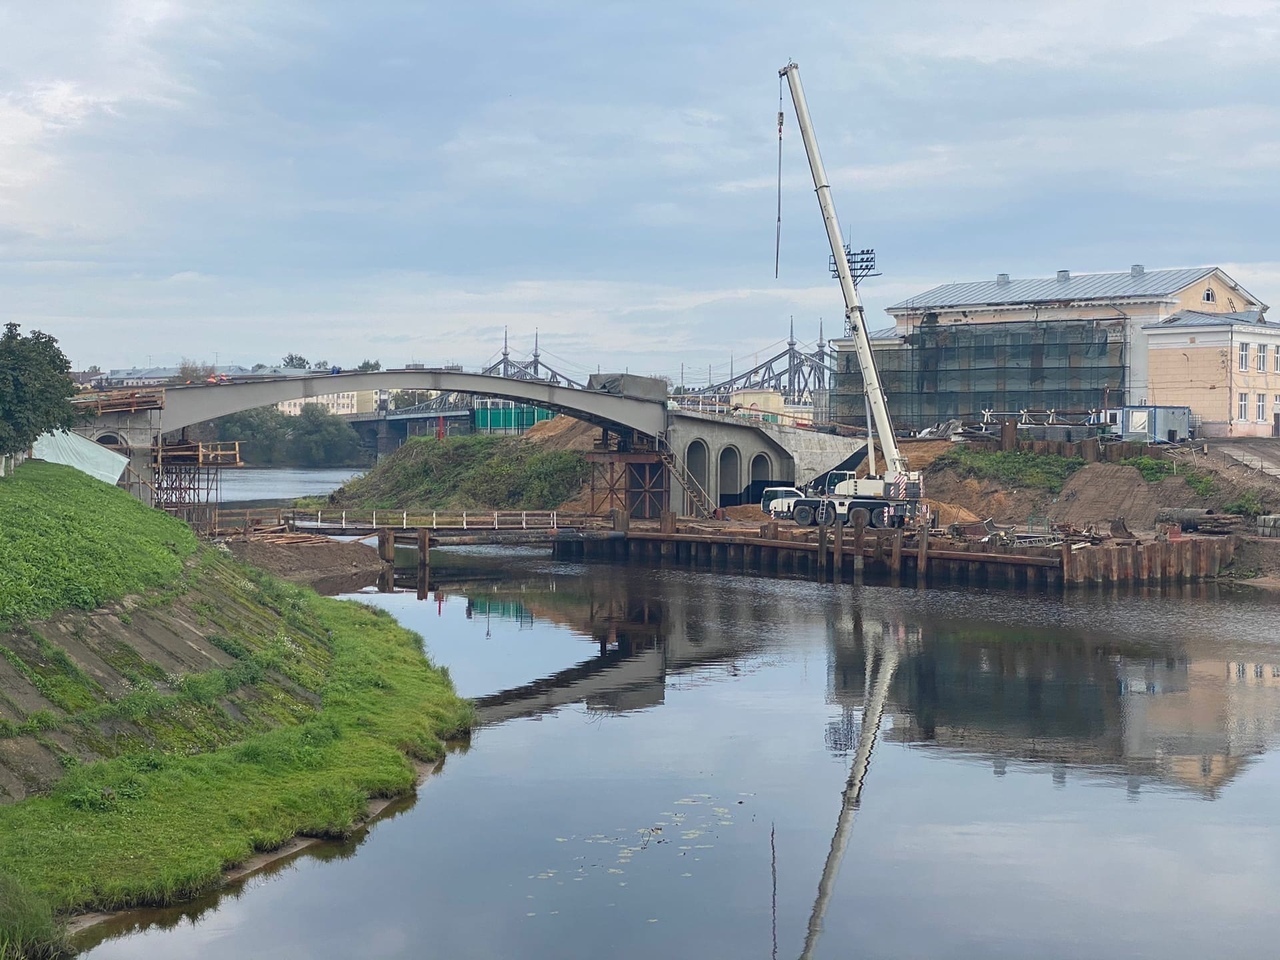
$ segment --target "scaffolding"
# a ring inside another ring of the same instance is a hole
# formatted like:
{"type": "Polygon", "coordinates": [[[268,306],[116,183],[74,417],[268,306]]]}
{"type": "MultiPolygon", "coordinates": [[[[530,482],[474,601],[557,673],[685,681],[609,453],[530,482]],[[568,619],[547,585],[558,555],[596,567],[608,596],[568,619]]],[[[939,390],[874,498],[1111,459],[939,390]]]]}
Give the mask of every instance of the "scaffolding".
{"type": "Polygon", "coordinates": [[[209,531],[217,528],[217,514],[220,497],[220,477],[222,468],[242,466],[238,442],[204,443],[183,440],[177,442],[154,444],[152,450],[154,505],[185,521],[198,531],[209,531]]]}
{"type": "MultiPolygon", "coordinates": [[[[981,420],[986,411],[1018,413],[1040,410],[1063,419],[1084,418],[1104,408],[1124,406],[1126,383],[1126,342],[1123,323],[1088,320],[957,324],[920,323],[896,340],[873,342],[874,357],[887,395],[890,414],[897,429],[915,431],[950,419],[981,420]]],[[[831,398],[833,419],[848,425],[866,427],[862,380],[854,354],[840,353],[831,398]]]]}

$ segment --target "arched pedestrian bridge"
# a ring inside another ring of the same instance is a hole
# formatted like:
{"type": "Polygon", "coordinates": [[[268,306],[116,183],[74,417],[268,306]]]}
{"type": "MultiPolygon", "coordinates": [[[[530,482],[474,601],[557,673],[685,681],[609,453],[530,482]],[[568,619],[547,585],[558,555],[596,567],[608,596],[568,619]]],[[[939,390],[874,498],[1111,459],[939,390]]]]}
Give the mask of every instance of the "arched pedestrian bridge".
{"type": "Polygon", "coordinates": [[[84,431],[93,439],[132,448],[139,473],[149,466],[149,451],[156,438],[198,423],[255,408],[338,393],[387,390],[414,390],[471,394],[516,401],[567,414],[618,433],[653,438],[658,448],[668,451],[680,465],[671,478],[671,504],[680,509],[685,500],[685,475],[706,491],[713,506],[737,501],[752,484],[805,482],[854,456],[864,445],[863,441],[774,424],[670,409],[662,382],[627,376],[615,378],[618,389],[581,389],[534,379],[520,379],[439,369],[407,369],[372,372],[329,373],[208,385],[183,385],[164,388],[163,404],[152,410],[104,412],[84,431]]]}

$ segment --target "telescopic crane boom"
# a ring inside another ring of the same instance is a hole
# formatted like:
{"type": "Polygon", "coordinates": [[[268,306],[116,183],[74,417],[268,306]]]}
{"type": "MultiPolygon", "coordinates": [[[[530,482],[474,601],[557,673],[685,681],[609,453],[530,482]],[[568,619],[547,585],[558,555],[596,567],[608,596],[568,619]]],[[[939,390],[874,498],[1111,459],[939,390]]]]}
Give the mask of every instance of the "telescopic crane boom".
{"type": "Polygon", "coordinates": [[[844,300],[847,334],[853,338],[858,361],[875,428],[886,462],[883,481],[891,483],[907,472],[907,464],[898,447],[865,325],[864,312],[849,267],[825,169],[821,158],[800,79],[798,64],[789,63],[778,72],[787,81],[797,117],[844,300]]]}

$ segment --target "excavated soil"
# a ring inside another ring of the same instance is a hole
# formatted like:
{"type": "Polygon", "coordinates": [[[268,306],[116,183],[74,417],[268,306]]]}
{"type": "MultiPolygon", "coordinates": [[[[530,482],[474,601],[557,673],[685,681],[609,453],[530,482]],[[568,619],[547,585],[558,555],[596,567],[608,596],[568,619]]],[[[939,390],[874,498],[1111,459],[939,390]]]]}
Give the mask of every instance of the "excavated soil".
{"type": "Polygon", "coordinates": [[[551,419],[537,423],[524,434],[524,438],[548,450],[569,450],[587,452],[593,450],[595,441],[599,435],[599,428],[589,423],[561,414],[551,419]]]}
{"type": "Polygon", "coordinates": [[[313,587],[320,593],[334,594],[360,588],[375,583],[384,566],[375,548],[365,543],[332,541],[302,544],[276,544],[258,541],[231,541],[225,544],[237,559],[291,582],[313,587]]]}

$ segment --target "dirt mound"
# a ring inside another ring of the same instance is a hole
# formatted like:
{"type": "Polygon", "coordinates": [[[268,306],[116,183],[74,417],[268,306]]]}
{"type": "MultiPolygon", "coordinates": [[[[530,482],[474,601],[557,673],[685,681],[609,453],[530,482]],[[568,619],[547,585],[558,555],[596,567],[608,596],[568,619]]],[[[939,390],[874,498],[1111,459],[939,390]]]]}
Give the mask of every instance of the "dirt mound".
{"type": "Polygon", "coordinates": [[[990,518],[1001,524],[1024,524],[1029,517],[1042,515],[1053,496],[1043,491],[1031,490],[1009,490],[994,480],[961,477],[952,469],[943,469],[928,475],[925,484],[925,491],[934,503],[983,519],[990,518]]]}
{"type": "Polygon", "coordinates": [[[931,513],[937,520],[940,525],[945,526],[955,523],[974,523],[986,519],[961,506],[926,498],[925,503],[929,506],[931,513]]]}
{"type": "Polygon", "coordinates": [[[732,507],[724,508],[725,515],[730,519],[743,521],[764,522],[769,519],[756,503],[732,507]]]}
{"type": "Polygon", "coordinates": [[[1087,465],[1072,475],[1057,498],[1048,505],[1048,516],[1055,521],[1069,523],[1077,527],[1107,519],[1123,517],[1132,530],[1154,530],[1156,513],[1162,508],[1200,506],[1202,499],[1190,488],[1182,477],[1167,477],[1157,482],[1147,482],[1134,467],[1116,464],[1099,463],[1087,465]]]}
{"type": "MultiPolygon", "coordinates": [[[[898,439],[899,451],[906,457],[910,470],[924,470],[940,457],[952,450],[954,446],[949,440],[941,439],[915,440],[909,439],[898,439]]],[[[869,464],[865,458],[855,469],[856,476],[863,477],[868,475],[869,464]]],[[[884,470],[884,458],[881,449],[877,443],[876,450],[876,466],[878,472],[884,470]]]]}
{"type": "Polygon", "coordinates": [[[562,414],[535,424],[524,434],[524,438],[549,450],[572,450],[586,452],[591,451],[599,434],[599,428],[593,425],[562,414]]]}
{"type": "Polygon", "coordinates": [[[226,545],[238,560],[250,564],[291,582],[312,586],[324,593],[343,592],[348,588],[357,589],[375,581],[383,566],[375,548],[364,543],[332,541],[312,544],[276,544],[257,541],[230,540],[226,545]]]}

